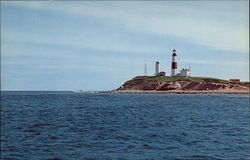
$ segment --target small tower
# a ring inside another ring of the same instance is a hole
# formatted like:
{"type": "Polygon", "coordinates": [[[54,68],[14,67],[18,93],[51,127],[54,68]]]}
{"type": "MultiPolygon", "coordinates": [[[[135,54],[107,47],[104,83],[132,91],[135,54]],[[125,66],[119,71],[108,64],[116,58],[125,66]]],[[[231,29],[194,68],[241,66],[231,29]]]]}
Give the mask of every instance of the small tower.
{"type": "Polygon", "coordinates": [[[147,76],[147,64],[145,62],[144,71],[144,76],[147,76]]]}
{"type": "Polygon", "coordinates": [[[172,58],[171,74],[171,76],[176,76],[177,74],[177,59],[176,58],[177,56],[175,48],[173,51],[172,58]]]}
{"type": "Polygon", "coordinates": [[[189,76],[191,76],[191,66],[189,64],[189,76]]]}
{"type": "Polygon", "coordinates": [[[159,61],[156,61],[155,66],[155,76],[158,76],[159,74],[159,61]]]}

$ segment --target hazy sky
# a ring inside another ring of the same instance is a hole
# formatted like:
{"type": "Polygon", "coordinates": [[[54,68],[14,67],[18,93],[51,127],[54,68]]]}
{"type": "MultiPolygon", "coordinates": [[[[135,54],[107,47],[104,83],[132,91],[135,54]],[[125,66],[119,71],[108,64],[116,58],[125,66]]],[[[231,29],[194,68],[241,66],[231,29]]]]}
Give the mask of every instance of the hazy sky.
{"type": "Polygon", "coordinates": [[[249,75],[249,20],[249,1],[192,1],[188,2],[160,1],[121,1],[117,2],[111,1],[74,1],[24,2],[1,2],[1,90],[107,90],[116,89],[126,81],[137,75],[143,75],[145,62],[147,63],[149,75],[154,75],[154,61],[160,61],[160,69],[170,75],[171,58],[172,50],[176,49],[178,57],[178,69],[185,67],[186,69],[190,63],[193,76],[200,76],[220,78],[224,79],[237,78],[247,82],[249,75]]]}

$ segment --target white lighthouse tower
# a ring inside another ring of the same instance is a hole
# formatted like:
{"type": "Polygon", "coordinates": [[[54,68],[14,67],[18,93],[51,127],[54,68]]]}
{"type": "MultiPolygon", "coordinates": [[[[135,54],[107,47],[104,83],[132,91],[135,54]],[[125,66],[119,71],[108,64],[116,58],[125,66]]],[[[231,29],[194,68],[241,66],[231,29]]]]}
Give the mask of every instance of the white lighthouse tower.
{"type": "Polygon", "coordinates": [[[176,58],[177,56],[175,48],[173,51],[172,58],[171,72],[171,76],[176,76],[177,74],[177,59],[176,58]]]}

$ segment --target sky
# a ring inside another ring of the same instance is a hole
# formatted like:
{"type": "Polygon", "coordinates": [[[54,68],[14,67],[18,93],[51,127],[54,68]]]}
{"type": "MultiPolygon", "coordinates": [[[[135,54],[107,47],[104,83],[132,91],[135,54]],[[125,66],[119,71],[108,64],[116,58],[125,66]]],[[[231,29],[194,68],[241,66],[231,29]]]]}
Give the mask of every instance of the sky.
{"type": "Polygon", "coordinates": [[[20,1],[1,1],[1,89],[16,91],[73,91],[78,90],[95,91],[116,89],[126,81],[136,76],[144,76],[144,66],[146,62],[148,75],[153,75],[155,62],[160,61],[160,71],[165,71],[167,75],[170,75],[172,49],[176,49],[178,70],[191,66],[192,76],[201,77],[209,77],[225,79],[233,79],[238,78],[242,81],[249,81],[249,1],[126,1],[20,1]]]}

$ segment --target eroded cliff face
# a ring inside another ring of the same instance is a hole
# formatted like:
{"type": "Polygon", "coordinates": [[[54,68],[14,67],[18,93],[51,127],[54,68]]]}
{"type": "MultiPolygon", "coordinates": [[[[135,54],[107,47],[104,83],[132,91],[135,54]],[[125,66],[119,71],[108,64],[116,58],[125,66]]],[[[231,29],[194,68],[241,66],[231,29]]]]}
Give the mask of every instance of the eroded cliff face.
{"type": "Polygon", "coordinates": [[[249,87],[238,84],[232,83],[223,83],[203,82],[194,82],[186,80],[165,82],[152,81],[148,81],[147,77],[136,77],[126,82],[120,87],[116,90],[141,90],[145,91],[152,90],[160,91],[179,90],[195,90],[199,91],[216,90],[234,90],[245,91],[249,91],[249,87]]]}

